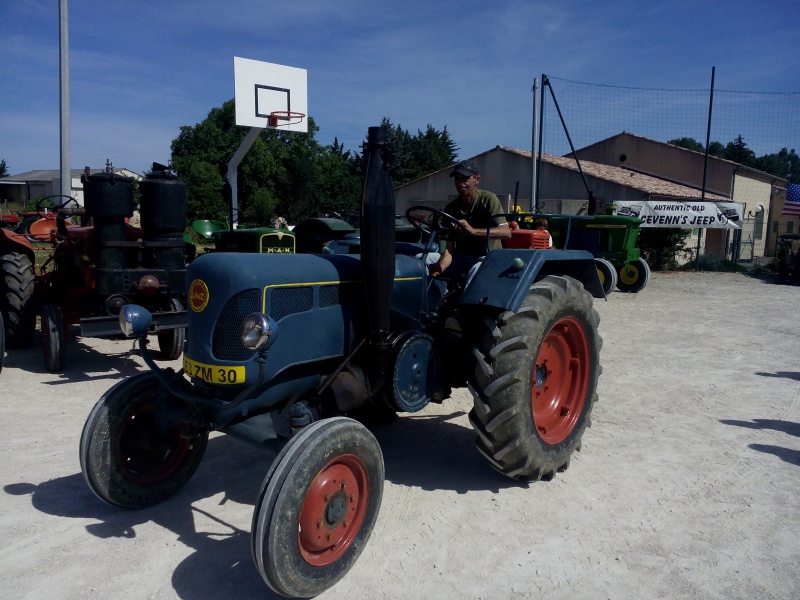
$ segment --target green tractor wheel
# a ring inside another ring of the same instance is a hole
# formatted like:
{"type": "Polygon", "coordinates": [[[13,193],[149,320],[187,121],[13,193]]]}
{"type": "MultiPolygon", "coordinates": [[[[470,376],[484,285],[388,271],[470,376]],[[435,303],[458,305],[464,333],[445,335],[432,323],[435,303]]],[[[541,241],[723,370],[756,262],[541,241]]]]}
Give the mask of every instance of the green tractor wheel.
{"type": "Polygon", "coordinates": [[[618,289],[623,292],[636,293],[642,290],[648,283],[650,276],[650,270],[649,266],[645,260],[640,258],[620,267],[617,285],[618,289]]]}
{"type": "Polygon", "coordinates": [[[610,294],[611,292],[617,284],[617,274],[616,269],[612,263],[605,259],[600,258],[596,258],[595,262],[601,284],[606,295],[610,294]]]}

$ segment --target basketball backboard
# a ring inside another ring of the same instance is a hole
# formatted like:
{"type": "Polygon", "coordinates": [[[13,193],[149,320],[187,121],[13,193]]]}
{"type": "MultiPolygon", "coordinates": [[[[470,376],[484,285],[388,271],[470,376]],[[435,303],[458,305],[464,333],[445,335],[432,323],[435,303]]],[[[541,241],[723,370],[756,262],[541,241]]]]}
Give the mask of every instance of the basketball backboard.
{"type": "Polygon", "coordinates": [[[242,126],[284,130],[298,132],[307,132],[307,70],[237,57],[234,57],[235,93],[236,124],[242,126]],[[297,114],[303,114],[301,119],[297,114]]]}

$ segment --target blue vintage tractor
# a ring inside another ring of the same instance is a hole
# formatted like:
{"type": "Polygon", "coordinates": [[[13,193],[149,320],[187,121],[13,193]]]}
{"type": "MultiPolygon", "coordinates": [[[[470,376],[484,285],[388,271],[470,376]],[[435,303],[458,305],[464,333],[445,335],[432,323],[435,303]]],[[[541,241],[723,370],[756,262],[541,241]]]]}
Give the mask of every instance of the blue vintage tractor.
{"type": "Polygon", "coordinates": [[[394,202],[382,128],[370,128],[366,148],[368,161],[362,204],[360,255],[347,253],[277,255],[212,253],[199,256],[188,268],[188,332],[181,372],[157,367],[147,346],[149,311],[129,304],[119,321],[129,338],[139,336],[142,355],[151,370],[120,382],[102,396],[87,419],[80,441],[80,462],[85,479],[99,499],[124,508],[141,509],[163,501],[186,484],[202,460],[210,431],[222,431],[261,446],[280,448],[256,499],[251,536],[253,557],[263,579],[275,592],[288,597],[313,597],[340,580],[359,557],[377,520],[385,480],[381,447],[364,423],[389,420],[398,413],[413,413],[446,398],[452,388],[469,386],[475,399],[470,417],[478,449],[501,474],[520,480],[548,479],[567,467],[590,420],[600,368],[601,340],[591,294],[603,295],[592,255],[583,251],[492,250],[467,286],[428,277],[425,258],[438,238],[464,234],[457,220],[440,211],[418,206],[408,212],[409,221],[430,235],[429,245],[395,242],[394,202]]]}

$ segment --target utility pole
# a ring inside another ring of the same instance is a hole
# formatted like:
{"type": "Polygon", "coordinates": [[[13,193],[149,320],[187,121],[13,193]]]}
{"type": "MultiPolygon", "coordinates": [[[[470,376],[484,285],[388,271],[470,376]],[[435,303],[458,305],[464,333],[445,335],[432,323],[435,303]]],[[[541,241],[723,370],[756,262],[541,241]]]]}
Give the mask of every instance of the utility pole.
{"type": "Polygon", "coordinates": [[[68,13],[67,0],[59,0],[59,12],[60,66],[59,72],[60,78],[60,193],[62,197],[57,204],[63,204],[65,200],[64,196],[71,196],[70,137],[69,94],[69,54],[68,31],[68,13]]]}

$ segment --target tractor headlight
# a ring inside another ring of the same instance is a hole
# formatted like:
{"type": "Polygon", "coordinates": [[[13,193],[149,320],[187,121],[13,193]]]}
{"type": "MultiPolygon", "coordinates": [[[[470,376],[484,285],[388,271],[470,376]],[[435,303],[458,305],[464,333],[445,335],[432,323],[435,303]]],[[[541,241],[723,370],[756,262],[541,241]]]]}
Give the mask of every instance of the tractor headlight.
{"type": "Polygon", "coordinates": [[[152,322],[152,315],[146,308],[133,304],[127,304],[120,309],[119,318],[120,327],[124,335],[129,338],[138,337],[146,333],[152,322]]]}
{"type": "Polygon", "coordinates": [[[277,325],[271,317],[262,313],[252,313],[244,319],[241,329],[241,339],[243,344],[248,348],[254,350],[269,347],[275,341],[275,337],[277,333],[277,325]]]}

